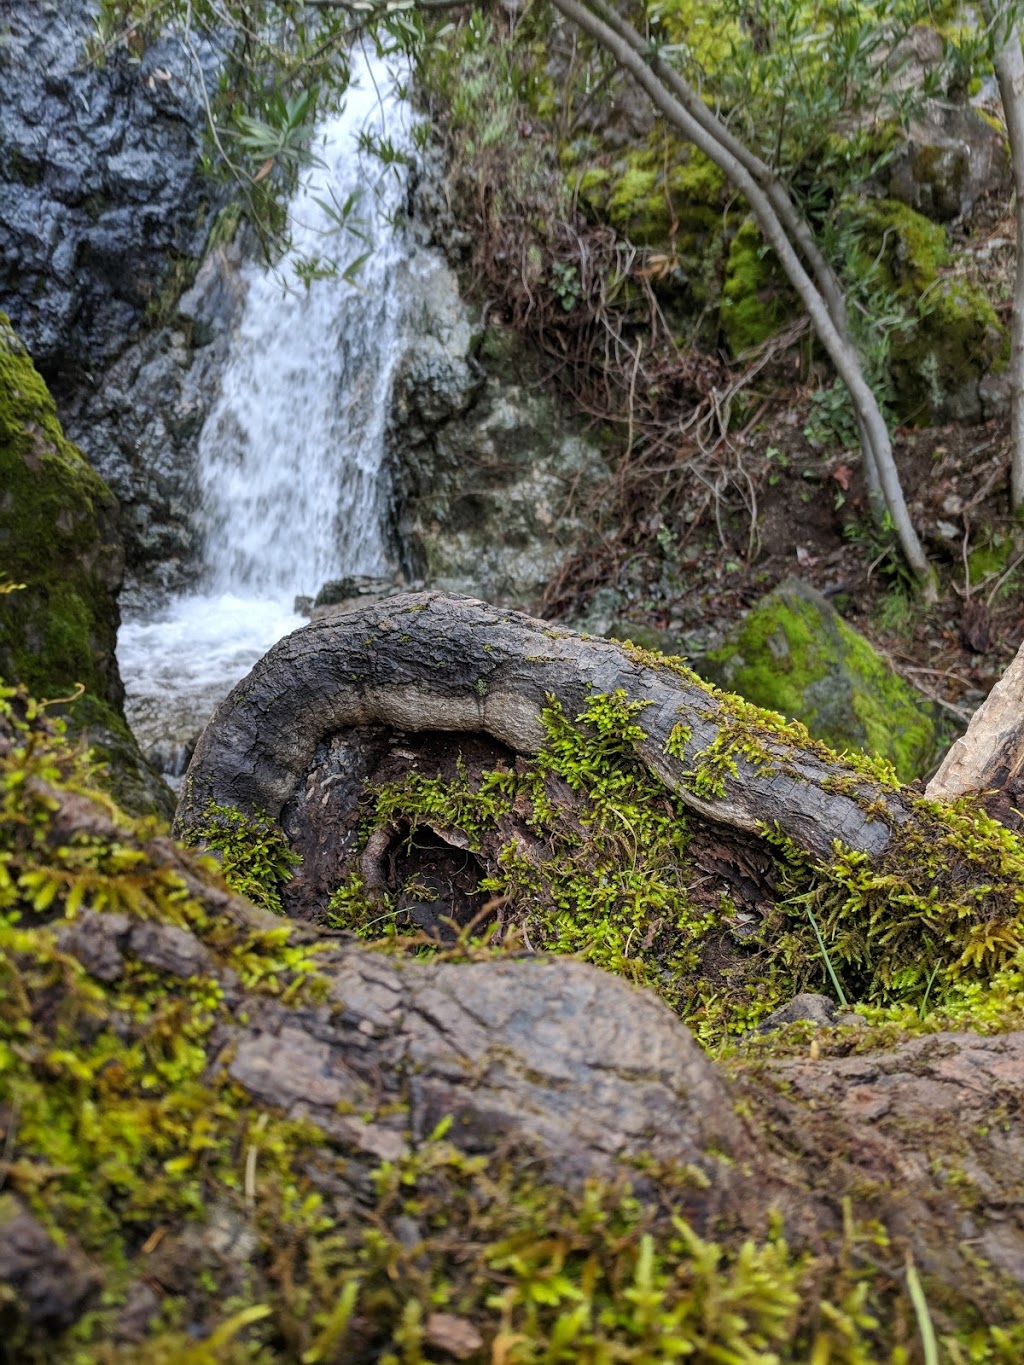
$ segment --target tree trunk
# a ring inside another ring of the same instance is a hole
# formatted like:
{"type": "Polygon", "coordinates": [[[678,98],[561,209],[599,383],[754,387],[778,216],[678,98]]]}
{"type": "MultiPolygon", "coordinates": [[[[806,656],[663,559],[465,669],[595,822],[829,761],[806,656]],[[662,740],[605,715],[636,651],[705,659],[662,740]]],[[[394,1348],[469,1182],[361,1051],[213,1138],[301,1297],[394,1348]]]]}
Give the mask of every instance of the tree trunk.
{"type": "Polygon", "coordinates": [[[1019,788],[1024,770],[1024,644],[971,720],[965,735],[954,742],[926,789],[927,796],[937,800],[949,800],[968,792],[988,792],[1004,794],[1012,807],[1019,804],[1019,788]]]}
{"type": "Polygon", "coordinates": [[[796,730],[773,729],[769,713],[737,713],[737,701],[716,692],[687,669],[664,665],[661,658],[465,598],[426,593],[400,596],[308,626],[277,644],[220,706],[197,745],[179,800],[174,831],[186,839],[204,824],[203,813],[209,802],[276,819],[307,778],[318,748],[331,735],[357,727],[387,726],[403,732],[434,731],[487,735],[517,754],[534,755],[543,745],[542,711],[555,699],[570,718],[580,715],[590,695],[622,692],[627,700],[645,703],[638,757],[691,811],[717,824],[753,835],[774,826],[811,858],[828,860],[836,840],[878,859],[888,851],[896,835],[917,820],[912,803],[901,791],[872,779],[796,730]],[[721,792],[710,796],[699,774],[713,764],[721,792]]]}
{"type": "Polygon", "coordinates": [[[994,8],[990,1],[981,6],[986,20],[992,27],[995,46],[993,64],[999,88],[1007,130],[1015,195],[1016,258],[1009,374],[1011,390],[1011,501],[1014,511],[1021,512],[1024,507],[1024,56],[1020,25],[1013,16],[1013,7],[994,8]]]}

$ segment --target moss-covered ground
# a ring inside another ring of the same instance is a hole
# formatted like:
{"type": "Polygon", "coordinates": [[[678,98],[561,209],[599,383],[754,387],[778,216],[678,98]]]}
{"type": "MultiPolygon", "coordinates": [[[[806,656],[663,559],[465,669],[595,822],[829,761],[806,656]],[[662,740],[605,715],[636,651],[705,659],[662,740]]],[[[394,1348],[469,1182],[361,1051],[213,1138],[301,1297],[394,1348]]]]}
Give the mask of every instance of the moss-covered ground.
{"type": "MultiPolygon", "coordinates": [[[[78,1315],[31,1320],[16,1289],[0,1288],[1,1357],[10,1360],[150,1364],[261,1361],[422,1362],[449,1358],[514,1362],[708,1361],[849,1363],[918,1360],[921,1315],[885,1228],[849,1219],[831,1248],[797,1249],[774,1224],[758,1238],[702,1238],[674,1211],[670,1171],[641,1199],[631,1179],[571,1191],[545,1182],[543,1167],[512,1151],[468,1159],[439,1130],[409,1158],[375,1163],[255,1104],[227,1076],[217,1037],[239,1008],[238,990],[314,1007],[323,997],[316,945],[284,924],[270,929],[225,912],[213,869],[175,863],[151,822],[132,822],[93,790],[87,762],[21,693],[0,698],[0,1123],[4,1129],[0,1221],[9,1224],[27,1211],[61,1244],[85,1253],[101,1282],[78,1315]],[[209,968],[189,978],[156,969],[126,951],[120,973],[89,972],[58,934],[86,910],[186,928],[207,951],[209,968]]],[[[610,951],[632,975],[625,926],[644,927],[644,884],[659,915],[698,929],[673,870],[686,843],[675,806],[646,785],[629,756],[640,718],[613,699],[596,703],[584,720],[586,744],[562,716],[551,715],[545,760],[589,796],[590,842],[605,845],[586,906],[577,905],[581,882],[552,910],[545,947],[583,948],[582,910],[593,917],[591,932],[619,923],[610,951]]],[[[1009,1362],[1020,1357],[1019,1329],[965,1311],[940,1319],[954,1359],[1009,1362]]],[[[510,776],[450,793],[468,827],[483,827],[513,786],[510,776]]],[[[1004,1007],[1021,1004],[1020,960],[997,979],[1004,1007]]],[[[987,988],[977,976],[959,986],[964,1007],[986,1009],[987,988]]],[[[535,772],[516,782],[538,808],[545,800],[535,772]]],[[[442,795],[422,782],[404,797],[436,805],[442,795]]],[[[1003,841],[968,818],[975,837],[1003,841]]],[[[377,794],[393,811],[400,793],[377,794]]]]}

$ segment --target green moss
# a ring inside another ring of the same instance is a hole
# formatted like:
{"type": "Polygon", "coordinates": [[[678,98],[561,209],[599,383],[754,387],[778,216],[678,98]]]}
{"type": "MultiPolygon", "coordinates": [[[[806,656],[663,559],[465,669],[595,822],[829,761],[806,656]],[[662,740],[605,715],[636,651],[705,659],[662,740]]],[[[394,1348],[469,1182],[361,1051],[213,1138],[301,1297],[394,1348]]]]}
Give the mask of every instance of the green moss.
{"type": "Polygon", "coordinates": [[[692,273],[700,274],[700,255],[720,231],[725,197],[725,176],[707,157],[657,127],[643,147],[633,149],[611,162],[569,172],[569,183],[593,215],[611,224],[620,234],[636,244],[676,250],[692,273]]]}
{"type": "Polygon", "coordinates": [[[711,75],[728,66],[734,59],[736,48],[745,42],[744,28],[735,18],[713,13],[695,0],[668,0],[657,9],[657,21],[669,42],[683,45],[689,60],[705,73],[711,75]]]}
{"type": "Polygon", "coordinates": [[[848,626],[826,602],[801,584],[790,580],[751,611],[731,639],[707,658],[703,671],[717,683],[757,704],[804,723],[811,735],[839,751],[854,749],[890,760],[904,781],[922,774],[934,759],[935,729],[927,704],[880,658],[866,639],[848,626]]]}
{"type": "Polygon", "coordinates": [[[729,250],[719,312],[721,326],[733,356],[738,356],[761,344],[794,319],[798,311],[798,303],[773,254],[767,250],[757,225],[748,218],[733,236],[729,250]]]}
{"type": "MultiPolygon", "coordinates": [[[[374,793],[374,816],[366,831],[422,823],[459,830],[475,853],[491,842],[515,809],[544,856],[515,838],[501,844],[479,889],[505,898],[511,906],[529,905],[528,939],[535,950],[574,954],[657,991],[678,1010],[688,1008],[706,937],[717,919],[717,908],[694,905],[687,892],[689,869],[687,822],[683,807],[636,760],[634,747],[646,737],[641,725],[643,704],[631,703],[620,693],[592,698],[574,724],[554,704],[543,713],[547,739],[536,760],[514,771],[498,768],[472,781],[461,764],[457,781],[434,779],[414,771],[374,793]],[[571,815],[559,810],[558,792],[569,788],[571,815]]],[[[358,871],[346,879],[331,902],[331,921],[336,927],[360,931],[371,920],[370,938],[380,936],[381,907],[366,904],[358,871]]]]}
{"type": "Polygon", "coordinates": [[[277,914],[283,913],[281,890],[301,863],[300,857],[291,851],[281,830],[263,814],[244,815],[241,811],[211,802],[205,807],[201,822],[189,830],[189,843],[196,847],[212,850],[219,855],[222,874],[230,887],[256,904],[277,914]]]}
{"type": "Polygon", "coordinates": [[[119,797],[130,810],[171,812],[171,795],[143,760],[121,712],[122,690],[114,656],[119,618],[115,594],[120,586],[122,559],[116,499],[75,446],[65,439],[50,394],[6,318],[0,313],[0,578],[22,585],[16,591],[0,594],[0,678],[24,683],[35,695],[52,699],[76,697],[74,707],[64,709],[74,728],[96,749],[96,764],[106,764],[119,797]]]}
{"type": "Polygon", "coordinates": [[[40,695],[59,695],[81,684],[99,705],[112,705],[110,668],[116,639],[117,615],[114,593],[119,579],[121,553],[116,534],[116,500],[75,447],[64,439],[48,389],[4,316],[0,314],[0,573],[26,587],[0,598],[0,673],[23,682],[40,695]]]}
{"type": "Polygon", "coordinates": [[[935,416],[964,389],[1006,362],[1007,334],[984,290],[949,271],[951,258],[945,230],[900,202],[883,200],[860,203],[850,213],[860,246],[850,263],[853,273],[872,288],[887,293],[906,312],[907,325],[892,332],[889,368],[896,406],[900,417],[935,416]]]}
{"type": "Polygon", "coordinates": [[[1012,538],[994,533],[986,543],[974,547],[970,552],[968,559],[969,585],[975,589],[985,580],[1002,573],[1007,569],[1015,550],[1015,544],[1012,538]]]}

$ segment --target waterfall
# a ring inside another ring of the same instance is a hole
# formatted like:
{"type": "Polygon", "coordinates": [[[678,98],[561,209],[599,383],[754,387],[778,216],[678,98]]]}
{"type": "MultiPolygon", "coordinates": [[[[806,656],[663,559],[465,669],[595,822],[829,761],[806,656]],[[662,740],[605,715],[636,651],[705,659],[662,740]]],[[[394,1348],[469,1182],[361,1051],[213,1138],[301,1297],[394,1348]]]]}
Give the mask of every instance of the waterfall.
{"type": "Polygon", "coordinates": [[[388,225],[404,205],[405,178],[355,149],[358,131],[374,127],[399,144],[408,134],[408,108],[391,95],[383,102],[376,91],[387,86],[383,65],[357,60],[344,112],[324,125],[314,149],[324,165],[309,173],[291,208],[295,255],[311,259],[329,254],[338,262],[339,278],[315,280],[307,292],[287,259],[278,274],[252,267],[246,272],[247,296],[240,332],[224,372],[220,400],[204,426],[198,451],[208,580],[214,590],[279,594],[315,593],[327,578],[351,573],[378,575],[387,571],[382,524],[386,491],[382,484],[385,421],[400,320],[399,303],[391,281],[405,253],[403,238],[388,225]],[[359,235],[336,229],[333,213],[351,201],[359,235]],[[352,286],[342,275],[359,258],[364,258],[352,286]]]}
{"type": "Polygon", "coordinates": [[[410,251],[403,233],[392,226],[405,201],[405,172],[359,149],[362,130],[384,133],[398,150],[411,147],[409,106],[398,98],[384,62],[352,53],[352,82],[343,112],[320,127],[312,149],[321,163],[307,172],[289,209],[295,248],[273,270],[245,267],[246,296],[240,325],[223,373],[221,393],[198,439],[199,527],[204,545],[202,592],[172,601],[155,617],[124,622],[117,651],[127,691],[126,712],[144,747],[154,748],[170,771],[181,763],[171,755],[194,737],[219,701],[277,639],[304,623],[292,607],[296,594],[311,595],[330,577],[388,572],[383,523],[387,507],[385,431],[393,369],[400,351],[401,301],[392,281],[410,251]],[[335,277],[314,277],[307,291],[297,274],[296,261],[318,257],[338,263],[335,277]],[[337,215],[349,203],[349,228],[338,228],[337,215]]]}

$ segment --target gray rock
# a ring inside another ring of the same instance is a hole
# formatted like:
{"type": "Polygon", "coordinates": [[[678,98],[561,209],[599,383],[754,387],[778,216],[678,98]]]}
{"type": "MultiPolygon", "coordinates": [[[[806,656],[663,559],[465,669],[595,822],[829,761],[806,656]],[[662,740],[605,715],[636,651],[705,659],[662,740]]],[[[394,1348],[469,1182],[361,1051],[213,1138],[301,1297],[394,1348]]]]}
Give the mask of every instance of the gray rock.
{"type": "Polygon", "coordinates": [[[757,1028],[757,1032],[769,1032],[794,1022],[805,1021],[824,1026],[829,1026],[837,1022],[836,1004],[828,997],[819,993],[802,992],[767,1016],[757,1028]]]}
{"type": "Polygon", "coordinates": [[[967,218],[981,198],[997,193],[1007,196],[1010,188],[1010,171],[1005,139],[978,110],[951,102],[934,99],[926,101],[920,115],[912,120],[903,145],[888,168],[888,194],[930,218],[942,222],[967,218]]]}
{"type": "Polygon", "coordinates": [[[404,285],[418,300],[409,320],[413,337],[396,373],[389,437],[393,460],[397,539],[405,548],[409,576],[446,591],[477,595],[501,606],[534,606],[581,530],[581,508],[609,474],[599,448],[544,388],[537,387],[518,337],[493,325],[484,338],[471,325],[452,271],[437,263],[432,269],[413,271],[404,285]]]}
{"type": "MultiPolygon", "coordinates": [[[[192,290],[183,316],[190,333],[164,328],[147,333],[155,318],[172,312],[175,298],[198,267],[214,215],[214,192],[199,168],[204,116],[196,70],[177,42],[165,41],[148,47],[140,60],[116,50],[96,66],[85,55],[96,13],[95,0],[42,0],[37,5],[6,7],[0,69],[4,98],[0,167],[5,209],[0,218],[0,297],[33,358],[50,383],[65,427],[121,501],[129,581],[146,579],[164,588],[185,586],[197,547],[191,521],[194,499],[194,442],[206,410],[221,354],[211,346],[193,366],[193,337],[206,346],[232,319],[231,277],[212,265],[215,280],[192,290]]],[[[215,55],[204,48],[200,58],[212,68],[215,55]]]]}
{"type": "Polygon", "coordinates": [[[140,61],[113,51],[103,65],[90,65],[85,50],[96,12],[91,0],[42,0],[34,5],[6,7],[0,70],[4,88],[4,116],[0,147],[0,181],[4,187],[4,213],[0,219],[0,295],[33,357],[50,377],[70,369],[88,374],[118,353],[165,287],[175,261],[202,254],[209,192],[199,173],[203,115],[195,72],[179,44],[166,41],[149,47],[140,61]]]}

